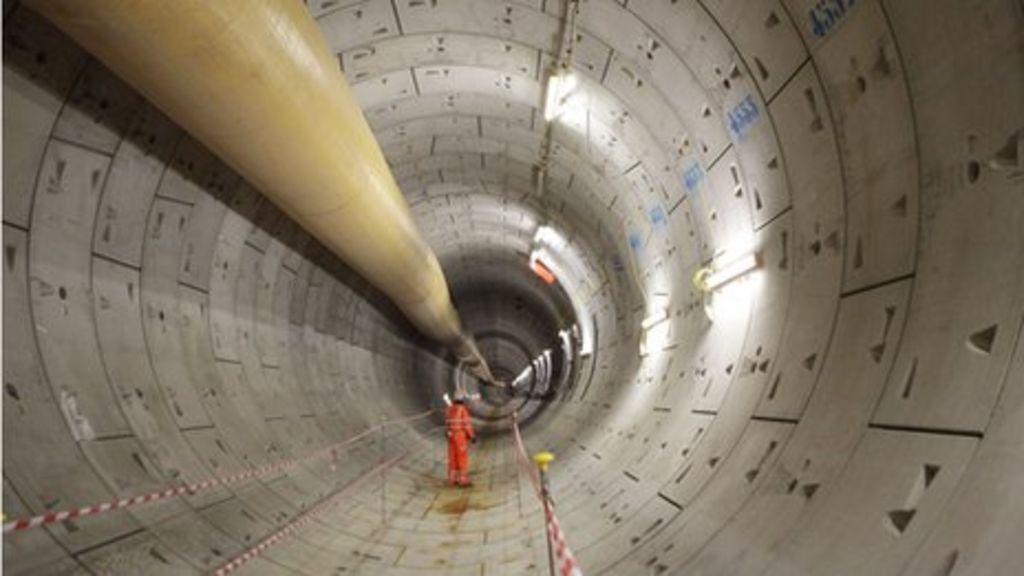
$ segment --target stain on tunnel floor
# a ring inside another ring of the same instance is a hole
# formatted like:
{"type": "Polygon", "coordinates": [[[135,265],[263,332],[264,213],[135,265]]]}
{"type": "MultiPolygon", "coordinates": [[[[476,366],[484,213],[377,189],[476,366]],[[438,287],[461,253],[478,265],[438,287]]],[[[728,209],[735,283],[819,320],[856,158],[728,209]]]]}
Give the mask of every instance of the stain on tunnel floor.
{"type": "Polygon", "coordinates": [[[470,487],[451,486],[447,481],[445,447],[439,442],[426,450],[415,452],[390,471],[382,481],[361,491],[335,518],[347,522],[345,530],[361,539],[360,554],[347,557],[346,574],[402,574],[426,571],[435,573],[485,575],[541,574],[547,565],[542,512],[525,477],[521,477],[510,443],[503,439],[485,440],[472,447],[470,457],[470,487]],[[361,531],[352,518],[358,518],[367,529],[361,531]]]}

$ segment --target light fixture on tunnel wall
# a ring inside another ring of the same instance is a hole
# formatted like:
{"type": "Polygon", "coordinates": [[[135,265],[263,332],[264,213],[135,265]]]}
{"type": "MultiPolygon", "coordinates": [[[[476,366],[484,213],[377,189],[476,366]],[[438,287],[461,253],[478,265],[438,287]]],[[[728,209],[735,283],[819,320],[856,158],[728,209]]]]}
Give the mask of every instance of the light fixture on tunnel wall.
{"type": "Polygon", "coordinates": [[[727,252],[715,262],[712,266],[699,269],[694,275],[693,281],[695,286],[705,292],[713,291],[751,272],[760,266],[759,255],[753,250],[727,252]]]}
{"type": "Polygon", "coordinates": [[[553,228],[546,225],[542,225],[537,228],[533,240],[535,248],[530,254],[529,265],[532,271],[547,284],[554,284],[558,278],[550,266],[544,262],[549,262],[547,247],[551,249],[556,253],[564,249],[567,244],[566,238],[553,228]]]}
{"type": "Polygon", "coordinates": [[[668,340],[669,334],[669,326],[666,322],[669,318],[669,313],[668,308],[658,308],[655,312],[641,321],[641,328],[643,332],[640,339],[640,348],[639,352],[641,357],[647,357],[652,350],[657,351],[662,349],[668,340]]]}
{"type": "Polygon", "coordinates": [[[711,265],[700,268],[695,272],[692,280],[694,285],[702,295],[703,306],[706,317],[713,322],[717,321],[717,309],[726,310],[733,309],[749,295],[749,290],[734,291],[726,286],[749,275],[760,266],[760,255],[751,247],[745,247],[728,249],[718,256],[711,265]]]}
{"type": "Polygon", "coordinates": [[[549,77],[546,89],[546,96],[544,108],[544,118],[546,122],[550,122],[555,119],[564,111],[567,98],[570,96],[577,86],[578,81],[576,77],[573,73],[564,71],[557,74],[553,74],[549,77]]]}
{"type": "Polygon", "coordinates": [[[557,250],[563,248],[567,242],[565,238],[558,231],[551,227],[546,225],[542,225],[537,228],[533,240],[534,244],[552,247],[557,250]]]}
{"type": "Polygon", "coordinates": [[[654,326],[664,321],[668,318],[668,311],[664,307],[656,311],[651,315],[641,321],[641,328],[644,330],[648,330],[654,326]]]}
{"type": "Polygon", "coordinates": [[[596,289],[587,278],[595,276],[588,273],[587,266],[579,246],[574,244],[555,227],[543,223],[536,229],[533,239],[533,247],[529,261],[534,273],[539,273],[533,263],[539,261],[568,295],[576,318],[581,319],[577,328],[580,345],[580,357],[587,357],[593,353],[596,325],[596,316],[588,312],[587,305],[581,302],[580,293],[593,293],[596,289]]]}

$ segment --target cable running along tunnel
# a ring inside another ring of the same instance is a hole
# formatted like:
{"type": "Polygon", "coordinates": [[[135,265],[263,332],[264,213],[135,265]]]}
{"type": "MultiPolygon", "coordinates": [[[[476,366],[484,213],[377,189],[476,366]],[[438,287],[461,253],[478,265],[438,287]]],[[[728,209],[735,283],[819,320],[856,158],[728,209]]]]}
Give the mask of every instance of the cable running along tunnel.
{"type": "Polygon", "coordinates": [[[1024,387],[1024,8],[1018,0],[437,0],[167,2],[5,0],[3,104],[3,455],[4,572],[12,574],[548,574],[547,523],[523,452],[552,451],[549,478],[562,543],[585,574],[957,575],[1014,573],[1023,565],[1024,387]],[[464,392],[481,440],[471,451],[471,489],[446,486],[443,408],[455,391],[464,392]]]}

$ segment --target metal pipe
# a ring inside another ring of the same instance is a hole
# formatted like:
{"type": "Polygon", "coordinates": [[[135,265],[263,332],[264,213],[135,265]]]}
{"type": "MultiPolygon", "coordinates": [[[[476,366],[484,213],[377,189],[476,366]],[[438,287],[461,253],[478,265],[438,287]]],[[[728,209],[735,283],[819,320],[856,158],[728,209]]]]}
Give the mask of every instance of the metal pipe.
{"type": "Polygon", "coordinates": [[[471,341],[463,335],[438,260],[423,240],[373,134],[349,88],[335,57],[302,2],[291,0],[185,0],[148,1],[126,0],[31,0],[27,3],[101,60],[244,177],[312,235],[388,296],[423,334],[447,344],[478,378],[494,383],[488,367],[471,341]]]}

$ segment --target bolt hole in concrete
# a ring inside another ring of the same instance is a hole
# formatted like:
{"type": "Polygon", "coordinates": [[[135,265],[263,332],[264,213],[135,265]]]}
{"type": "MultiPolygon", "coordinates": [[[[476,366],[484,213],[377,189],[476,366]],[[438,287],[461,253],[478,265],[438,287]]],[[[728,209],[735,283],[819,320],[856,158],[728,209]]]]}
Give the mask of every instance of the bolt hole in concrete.
{"type": "Polygon", "coordinates": [[[978,181],[980,177],[981,173],[981,166],[979,162],[973,160],[968,162],[967,167],[967,175],[969,183],[974,183],[978,181]]]}

